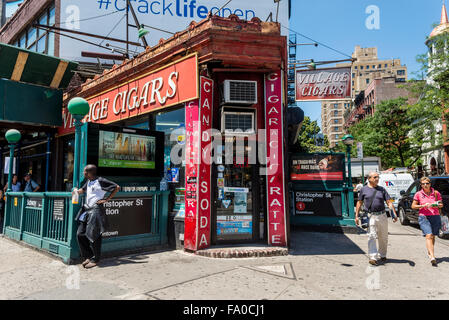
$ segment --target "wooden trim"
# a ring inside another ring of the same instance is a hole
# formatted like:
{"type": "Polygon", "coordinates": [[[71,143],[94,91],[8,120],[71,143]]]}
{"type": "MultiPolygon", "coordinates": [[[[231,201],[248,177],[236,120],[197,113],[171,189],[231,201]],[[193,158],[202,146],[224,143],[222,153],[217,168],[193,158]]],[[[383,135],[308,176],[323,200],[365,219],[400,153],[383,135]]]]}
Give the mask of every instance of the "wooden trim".
{"type": "Polygon", "coordinates": [[[58,65],[57,69],[55,73],[52,81],[50,85],[51,88],[58,88],[62,80],[66,70],[68,66],[68,62],[66,61],[60,61],[58,65]]]}
{"type": "Polygon", "coordinates": [[[16,81],[20,81],[21,78],[29,55],[28,53],[20,51],[17,57],[16,63],[11,77],[11,80],[16,81]]]}

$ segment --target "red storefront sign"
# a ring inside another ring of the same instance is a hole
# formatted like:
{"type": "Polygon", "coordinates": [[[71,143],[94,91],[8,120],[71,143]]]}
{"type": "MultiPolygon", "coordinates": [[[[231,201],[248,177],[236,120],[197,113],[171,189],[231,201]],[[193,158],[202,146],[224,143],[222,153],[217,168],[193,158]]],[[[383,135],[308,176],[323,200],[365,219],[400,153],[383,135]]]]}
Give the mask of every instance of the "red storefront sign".
{"type": "MultiPolygon", "coordinates": [[[[150,112],[182,103],[198,99],[198,67],[197,54],[193,54],[176,61],[159,69],[138,76],[138,77],[109,89],[104,92],[97,94],[86,99],[90,106],[90,111],[83,121],[107,124],[141,115],[150,112]]],[[[64,135],[75,131],[72,117],[65,108],[63,111],[63,126],[58,129],[58,135],[64,135]]]]}
{"type": "Polygon", "coordinates": [[[185,220],[184,245],[186,249],[195,251],[204,248],[209,247],[210,243],[211,198],[211,157],[212,139],[211,135],[212,119],[213,81],[205,77],[201,77],[200,82],[200,99],[186,104],[185,112],[186,118],[186,169],[185,220]]]}
{"type": "Polygon", "coordinates": [[[268,232],[268,240],[269,244],[277,246],[287,246],[287,230],[285,196],[284,169],[283,117],[282,86],[282,71],[269,74],[265,76],[265,107],[267,158],[267,174],[266,178],[267,182],[268,232]]]}
{"type": "Polygon", "coordinates": [[[331,100],[336,100],[350,98],[351,96],[351,68],[335,68],[312,70],[296,70],[295,81],[296,101],[331,100]]]}

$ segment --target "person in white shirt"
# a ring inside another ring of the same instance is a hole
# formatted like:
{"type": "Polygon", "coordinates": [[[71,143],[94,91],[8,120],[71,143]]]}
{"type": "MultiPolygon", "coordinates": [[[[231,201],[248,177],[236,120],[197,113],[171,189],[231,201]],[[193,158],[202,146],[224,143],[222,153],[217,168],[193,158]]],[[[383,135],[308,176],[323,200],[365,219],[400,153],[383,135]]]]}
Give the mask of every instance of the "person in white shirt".
{"type": "Polygon", "coordinates": [[[80,210],[75,219],[79,224],[77,234],[77,238],[81,253],[81,257],[85,261],[81,264],[86,268],[96,267],[100,260],[101,254],[101,246],[102,234],[106,231],[107,223],[106,216],[103,204],[111,199],[119,191],[120,187],[115,183],[101,177],[97,177],[97,169],[95,165],[87,165],[84,169],[84,175],[87,180],[82,188],[74,191],[80,194],[86,193],[85,204],[80,210]],[[111,193],[106,199],[105,196],[109,192],[111,193]]]}

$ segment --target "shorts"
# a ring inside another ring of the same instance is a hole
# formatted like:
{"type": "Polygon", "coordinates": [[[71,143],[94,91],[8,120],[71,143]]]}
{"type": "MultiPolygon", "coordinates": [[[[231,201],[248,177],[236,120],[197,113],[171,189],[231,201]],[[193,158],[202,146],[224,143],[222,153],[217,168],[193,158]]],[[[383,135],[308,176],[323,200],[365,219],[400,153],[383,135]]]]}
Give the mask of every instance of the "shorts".
{"type": "Polygon", "coordinates": [[[428,216],[426,216],[420,215],[418,219],[419,224],[424,236],[431,234],[436,235],[438,235],[441,227],[441,219],[440,215],[428,216]]]}

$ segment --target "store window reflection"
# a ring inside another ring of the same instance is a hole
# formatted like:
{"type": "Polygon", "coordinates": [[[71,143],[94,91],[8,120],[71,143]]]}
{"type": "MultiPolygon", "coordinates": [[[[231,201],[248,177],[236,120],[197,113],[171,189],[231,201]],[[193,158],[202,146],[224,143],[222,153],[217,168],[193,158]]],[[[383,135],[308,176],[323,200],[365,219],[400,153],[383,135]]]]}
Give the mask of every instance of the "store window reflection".
{"type": "Polygon", "coordinates": [[[71,191],[73,186],[73,182],[74,160],[74,139],[69,139],[71,140],[66,140],[64,144],[64,187],[65,191],[71,191]]]}

